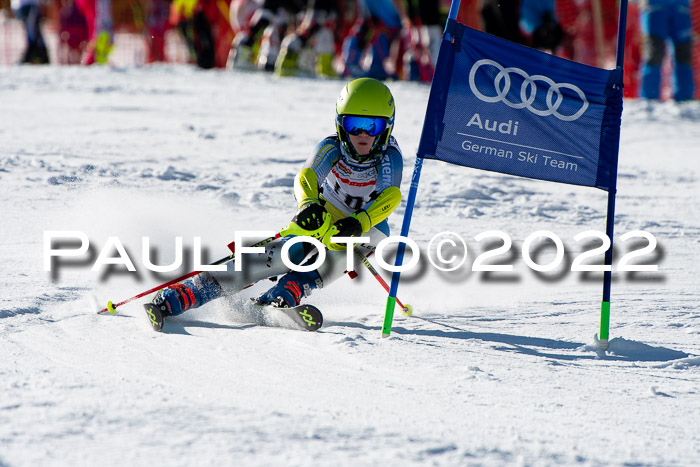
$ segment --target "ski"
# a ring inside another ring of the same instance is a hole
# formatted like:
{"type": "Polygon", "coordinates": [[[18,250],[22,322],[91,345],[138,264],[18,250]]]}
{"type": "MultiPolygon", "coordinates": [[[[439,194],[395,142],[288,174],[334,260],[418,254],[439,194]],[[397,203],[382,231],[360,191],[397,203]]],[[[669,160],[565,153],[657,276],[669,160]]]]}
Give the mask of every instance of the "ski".
{"type": "Polygon", "coordinates": [[[143,305],[148,317],[152,327],[154,331],[161,332],[164,324],[164,316],[163,312],[167,310],[165,303],[161,305],[156,305],[152,303],[147,303],[143,305]]]}
{"type": "Polygon", "coordinates": [[[260,306],[261,317],[264,325],[278,327],[290,328],[311,331],[315,331],[322,327],[323,321],[323,316],[321,311],[315,306],[308,304],[303,304],[295,307],[288,308],[284,308],[269,306],[260,306]]]}
{"type": "MultiPolygon", "coordinates": [[[[321,311],[313,305],[306,304],[290,308],[282,308],[270,306],[256,306],[256,312],[258,320],[261,325],[311,331],[315,331],[322,327],[323,321],[323,316],[321,311]]],[[[164,317],[167,313],[165,305],[156,305],[152,303],[147,303],[143,305],[153,330],[157,332],[161,332],[164,324],[164,317]]]]}

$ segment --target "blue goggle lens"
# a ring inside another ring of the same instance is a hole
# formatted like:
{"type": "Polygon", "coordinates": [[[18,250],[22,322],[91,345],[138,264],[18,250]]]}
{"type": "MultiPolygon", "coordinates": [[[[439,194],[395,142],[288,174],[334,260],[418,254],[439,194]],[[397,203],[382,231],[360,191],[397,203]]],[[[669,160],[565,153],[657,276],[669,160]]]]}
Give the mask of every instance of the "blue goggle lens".
{"type": "Polygon", "coordinates": [[[343,125],[343,129],[348,133],[352,135],[358,135],[363,131],[367,132],[370,136],[377,136],[383,133],[387,125],[387,119],[380,117],[345,116],[342,118],[343,125]]]}

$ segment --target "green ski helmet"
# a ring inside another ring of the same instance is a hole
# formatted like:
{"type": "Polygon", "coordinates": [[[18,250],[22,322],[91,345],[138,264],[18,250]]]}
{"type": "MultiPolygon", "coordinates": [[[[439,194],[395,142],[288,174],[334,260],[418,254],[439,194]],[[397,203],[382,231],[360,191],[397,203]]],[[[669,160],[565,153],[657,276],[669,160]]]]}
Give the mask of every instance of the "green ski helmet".
{"type": "Polygon", "coordinates": [[[337,134],[346,153],[355,159],[362,162],[375,157],[381,157],[386,150],[393,127],[395,115],[394,99],[388,87],[380,81],[370,78],[360,78],[346,84],[338,97],[336,104],[336,128],[337,134]],[[366,131],[372,136],[376,136],[375,142],[368,155],[364,156],[358,155],[349,140],[349,134],[355,131],[366,131]]]}

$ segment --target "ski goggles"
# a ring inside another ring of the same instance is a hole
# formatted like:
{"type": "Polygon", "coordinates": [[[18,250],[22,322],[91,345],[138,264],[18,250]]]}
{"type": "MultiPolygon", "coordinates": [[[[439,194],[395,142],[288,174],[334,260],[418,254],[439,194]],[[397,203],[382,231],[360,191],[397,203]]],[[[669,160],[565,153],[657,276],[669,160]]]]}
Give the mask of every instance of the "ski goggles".
{"type": "Polygon", "coordinates": [[[367,132],[370,136],[377,136],[383,133],[387,126],[387,119],[382,117],[345,116],[342,116],[342,128],[348,133],[352,135],[358,135],[363,131],[367,132]]]}

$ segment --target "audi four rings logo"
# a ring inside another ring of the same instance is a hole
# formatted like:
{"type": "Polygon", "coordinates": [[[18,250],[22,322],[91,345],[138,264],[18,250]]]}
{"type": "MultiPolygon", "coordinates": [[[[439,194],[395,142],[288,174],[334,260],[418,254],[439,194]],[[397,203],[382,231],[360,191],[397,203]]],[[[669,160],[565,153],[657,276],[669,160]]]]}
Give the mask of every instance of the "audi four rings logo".
{"type": "Polygon", "coordinates": [[[552,115],[563,121],[572,121],[581,117],[589,106],[589,102],[581,89],[571,83],[556,83],[545,75],[536,75],[530,76],[521,69],[513,67],[505,68],[495,61],[488,59],[483,59],[476,62],[471,69],[469,76],[469,85],[475,96],[482,101],[490,103],[502,102],[511,107],[517,109],[525,108],[537,115],[542,116],[552,115]],[[477,89],[475,82],[475,76],[480,66],[492,66],[499,70],[494,79],[495,96],[486,96],[477,89]],[[573,91],[580,97],[581,103],[580,109],[572,115],[563,115],[557,111],[564,100],[560,89],[569,89],[573,91]],[[524,78],[520,91],[520,102],[512,102],[506,99],[511,86],[511,72],[524,78]],[[535,81],[545,82],[549,87],[546,96],[547,109],[541,110],[532,106],[537,94],[538,88],[535,81]],[[552,99],[555,94],[557,99],[552,99]]]}

